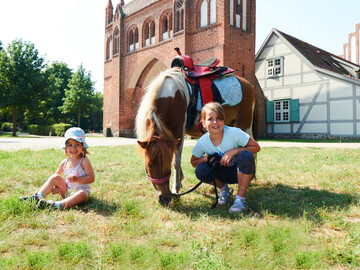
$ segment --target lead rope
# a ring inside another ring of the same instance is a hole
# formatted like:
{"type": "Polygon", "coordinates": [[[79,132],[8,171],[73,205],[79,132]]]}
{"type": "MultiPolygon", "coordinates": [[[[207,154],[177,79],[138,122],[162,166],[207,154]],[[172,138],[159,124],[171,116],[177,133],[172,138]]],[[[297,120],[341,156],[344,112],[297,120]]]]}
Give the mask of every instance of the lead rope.
{"type": "MultiPolygon", "coordinates": [[[[220,156],[214,156],[216,157],[210,156],[212,157],[208,156],[208,162],[212,167],[211,169],[205,178],[206,179],[207,179],[212,176],[213,172],[220,166],[220,162],[221,158],[220,156]],[[210,159],[213,158],[213,159],[211,162],[210,159]]],[[[173,196],[175,196],[179,197],[189,193],[197,189],[201,184],[205,182],[204,180],[199,180],[201,181],[194,186],[194,187],[187,191],[182,193],[172,193],[173,196]]],[[[217,206],[218,202],[218,194],[217,190],[215,177],[213,177],[213,183],[215,191],[216,199],[215,203],[211,206],[211,209],[213,209],[217,206]]]]}

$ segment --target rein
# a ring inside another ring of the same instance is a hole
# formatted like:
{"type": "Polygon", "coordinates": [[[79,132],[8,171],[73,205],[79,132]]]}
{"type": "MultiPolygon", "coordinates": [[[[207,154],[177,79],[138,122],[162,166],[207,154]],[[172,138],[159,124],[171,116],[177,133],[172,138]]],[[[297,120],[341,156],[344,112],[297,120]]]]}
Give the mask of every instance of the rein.
{"type": "MultiPolygon", "coordinates": [[[[215,154],[213,155],[209,155],[208,158],[208,162],[212,167],[211,169],[205,178],[205,180],[212,176],[212,175],[216,169],[220,166],[220,162],[221,158],[219,155],[215,154]],[[212,161],[209,159],[213,159],[212,161]]],[[[172,193],[173,196],[179,197],[189,193],[197,189],[201,184],[205,182],[204,180],[199,180],[201,181],[194,186],[194,187],[187,191],[182,193],[172,193]]],[[[217,206],[218,202],[218,194],[215,179],[215,177],[212,178],[215,191],[216,199],[215,203],[212,205],[211,209],[213,209],[217,206]]]]}

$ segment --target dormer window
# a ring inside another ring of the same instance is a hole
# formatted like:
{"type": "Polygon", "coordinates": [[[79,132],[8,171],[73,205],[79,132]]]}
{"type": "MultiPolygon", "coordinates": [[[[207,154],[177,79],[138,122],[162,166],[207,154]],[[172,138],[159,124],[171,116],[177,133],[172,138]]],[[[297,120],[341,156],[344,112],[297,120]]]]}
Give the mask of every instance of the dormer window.
{"type": "Polygon", "coordinates": [[[283,75],[283,65],[284,59],[283,57],[279,57],[279,58],[268,59],[267,62],[267,78],[284,76],[283,75]]]}

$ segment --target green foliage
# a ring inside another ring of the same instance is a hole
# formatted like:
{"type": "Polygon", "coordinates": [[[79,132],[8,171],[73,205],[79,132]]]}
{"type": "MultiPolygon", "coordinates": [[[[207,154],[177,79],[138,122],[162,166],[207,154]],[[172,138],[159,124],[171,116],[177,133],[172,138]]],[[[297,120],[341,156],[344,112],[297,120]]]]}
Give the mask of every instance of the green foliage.
{"type": "Polygon", "coordinates": [[[90,130],[102,130],[102,103],[103,95],[100,93],[94,93],[93,84],[90,74],[81,65],[75,73],[64,63],[60,62],[54,62],[49,66],[45,65],[45,60],[40,56],[33,43],[16,39],[6,49],[2,49],[2,44],[0,44],[0,122],[13,122],[13,136],[15,136],[17,126],[23,131],[28,125],[35,124],[41,126],[50,126],[56,123],[69,123],[72,127],[81,121],[83,129],[90,130]]]}
{"type": "Polygon", "coordinates": [[[45,84],[45,80],[41,70],[45,67],[43,58],[39,56],[38,51],[33,43],[27,42],[18,39],[9,44],[7,49],[0,50],[0,106],[11,109],[13,113],[13,135],[16,135],[16,114],[23,112],[27,109],[35,108],[39,106],[39,101],[41,101],[43,97],[42,95],[45,84]]]}
{"type": "Polygon", "coordinates": [[[93,108],[92,106],[94,98],[94,84],[91,80],[91,76],[90,72],[86,72],[81,64],[77,71],[73,73],[68,85],[68,89],[65,90],[65,96],[63,105],[59,108],[65,113],[77,114],[78,118],[78,126],[80,126],[80,118],[82,114],[89,115],[93,108]]]}
{"type": "Polygon", "coordinates": [[[61,124],[56,124],[52,125],[52,127],[54,131],[54,135],[59,136],[64,136],[67,129],[71,128],[72,126],[71,124],[59,123],[61,124]]]}
{"type": "Polygon", "coordinates": [[[13,126],[13,124],[9,122],[5,122],[1,124],[1,131],[11,131],[13,126]]]}
{"type": "Polygon", "coordinates": [[[29,124],[28,129],[29,134],[43,135],[44,136],[55,135],[55,131],[53,127],[54,126],[50,126],[34,125],[30,125],[29,124]]]}

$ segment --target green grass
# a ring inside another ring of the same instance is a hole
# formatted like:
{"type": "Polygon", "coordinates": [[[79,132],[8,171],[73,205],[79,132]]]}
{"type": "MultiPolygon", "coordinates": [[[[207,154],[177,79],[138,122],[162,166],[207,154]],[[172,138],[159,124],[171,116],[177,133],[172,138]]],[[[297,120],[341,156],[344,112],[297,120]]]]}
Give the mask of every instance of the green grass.
{"type": "MultiPolygon", "coordinates": [[[[257,157],[257,178],[248,191],[248,203],[252,209],[242,214],[230,214],[227,206],[219,206],[212,211],[211,206],[214,201],[214,191],[211,186],[202,185],[197,190],[174,201],[170,207],[158,206],[153,188],[146,178],[143,166],[143,157],[138,155],[135,145],[115,147],[91,147],[93,154],[89,156],[95,169],[96,178],[90,199],[83,205],[64,211],[37,210],[29,203],[19,201],[18,197],[34,193],[55,170],[63,156],[63,151],[55,150],[0,152],[0,269],[7,269],[250,269],[356,269],[360,267],[360,207],[359,203],[360,181],[360,150],[327,150],[315,148],[263,148],[257,157]]],[[[182,164],[185,176],[183,191],[197,184],[193,169],[190,165],[191,147],[184,149],[182,164]]]]}

